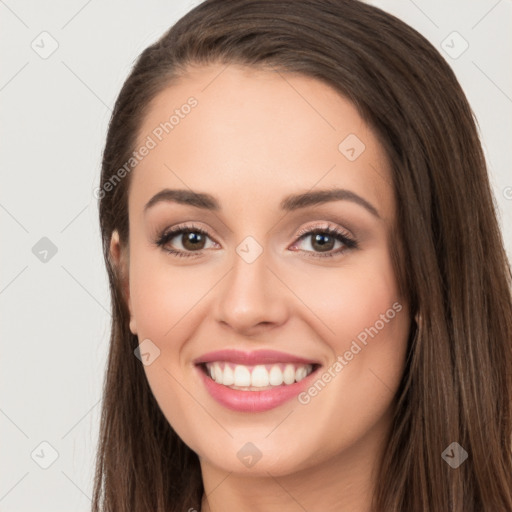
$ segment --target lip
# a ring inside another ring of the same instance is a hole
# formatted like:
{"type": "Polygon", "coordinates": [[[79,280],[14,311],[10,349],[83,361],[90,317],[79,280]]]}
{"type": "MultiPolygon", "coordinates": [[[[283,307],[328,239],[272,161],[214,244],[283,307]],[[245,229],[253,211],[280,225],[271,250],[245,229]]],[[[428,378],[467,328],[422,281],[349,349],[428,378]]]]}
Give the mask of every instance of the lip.
{"type": "Polygon", "coordinates": [[[232,349],[225,349],[206,353],[192,362],[197,365],[209,362],[217,362],[222,361],[249,366],[261,364],[286,363],[290,363],[320,365],[320,361],[307,359],[282,352],[271,350],[261,350],[249,352],[232,349]]]}
{"type": "Polygon", "coordinates": [[[273,350],[260,350],[249,352],[238,350],[225,349],[207,353],[194,360],[196,370],[198,371],[206,389],[212,398],[221,405],[233,411],[244,412],[264,412],[275,408],[294,398],[310,385],[317,376],[318,370],[322,365],[318,360],[308,359],[273,350]],[[262,391],[245,391],[238,389],[232,389],[214,381],[205,371],[206,363],[214,362],[221,361],[249,366],[254,366],[260,364],[287,363],[306,364],[314,365],[313,371],[306,377],[300,381],[292,384],[278,386],[262,391]]]}
{"type": "Polygon", "coordinates": [[[267,411],[275,408],[287,402],[297,396],[312,384],[313,380],[317,378],[320,365],[316,366],[308,376],[301,380],[290,385],[283,385],[277,386],[272,389],[260,391],[248,391],[232,389],[228,387],[218,383],[205,373],[205,364],[198,363],[195,367],[207,390],[211,397],[218,403],[230,410],[240,412],[250,412],[254,413],[267,411]]]}

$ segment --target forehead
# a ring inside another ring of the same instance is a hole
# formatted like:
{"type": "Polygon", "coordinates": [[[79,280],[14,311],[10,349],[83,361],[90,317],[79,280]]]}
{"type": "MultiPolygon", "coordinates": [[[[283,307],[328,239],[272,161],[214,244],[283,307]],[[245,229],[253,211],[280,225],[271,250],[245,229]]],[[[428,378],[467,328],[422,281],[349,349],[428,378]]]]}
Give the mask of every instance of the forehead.
{"type": "Polygon", "coordinates": [[[273,201],[278,204],[283,196],[293,191],[301,192],[315,188],[344,187],[352,190],[379,205],[385,216],[390,215],[393,205],[392,201],[390,168],[385,153],[373,131],[363,121],[354,105],[332,88],[319,80],[298,74],[269,71],[236,65],[215,64],[204,67],[191,67],[184,77],[164,90],[153,100],[139,131],[137,148],[145,145],[152,147],[138,163],[133,173],[130,189],[130,203],[138,209],[144,208],[143,202],[163,188],[187,188],[197,191],[209,192],[232,202],[247,194],[261,204],[273,201]]]}

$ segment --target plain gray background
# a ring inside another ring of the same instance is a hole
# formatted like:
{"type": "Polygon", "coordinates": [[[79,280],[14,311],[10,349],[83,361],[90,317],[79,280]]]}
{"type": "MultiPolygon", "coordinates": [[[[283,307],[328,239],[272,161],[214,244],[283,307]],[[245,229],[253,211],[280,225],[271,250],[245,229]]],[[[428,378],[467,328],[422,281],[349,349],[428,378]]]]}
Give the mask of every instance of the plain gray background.
{"type": "MultiPolygon", "coordinates": [[[[1,160],[0,217],[2,232],[0,287],[1,326],[0,413],[1,451],[0,474],[0,512],[90,511],[93,468],[98,432],[101,392],[108,345],[110,314],[109,294],[101,249],[94,188],[98,186],[101,153],[111,110],[121,86],[138,54],[199,1],[53,0],[48,2],[0,0],[1,66],[0,70],[1,160]]],[[[427,37],[453,67],[478,118],[509,259],[512,255],[512,182],[510,151],[512,136],[511,0],[446,1],[442,0],[384,0],[370,2],[401,18],[427,37]]]]}

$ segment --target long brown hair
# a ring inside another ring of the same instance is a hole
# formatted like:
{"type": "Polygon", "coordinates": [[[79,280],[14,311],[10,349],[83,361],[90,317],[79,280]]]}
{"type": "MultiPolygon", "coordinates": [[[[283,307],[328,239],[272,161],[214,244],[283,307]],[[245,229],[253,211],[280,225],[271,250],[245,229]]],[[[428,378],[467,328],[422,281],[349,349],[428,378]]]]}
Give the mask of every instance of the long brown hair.
{"type": "Polygon", "coordinates": [[[103,249],[111,289],[112,321],[109,357],[105,380],[92,511],[133,512],[180,512],[200,508],[203,489],[198,456],[183,443],[164,417],[153,396],[140,363],[133,353],[139,342],[129,329],[129,314],[121,289],[121,277],[109,255],[110,237],[116,229],[125,248],[129,240],[127,200],[130,174],[111,187],[105,186],[131,157],[143,118],[152,99],[187,70],[188,64],[233,63],[306,75],[327,83],[353,102],[363,119],[373,128],[391,161],[397,210],[396,240],[401,248],[394,256],[398,282],[419,321],[412,326],[406,367],[399,390],[393,424],[374,497],[375,511],[474,512],[512,510],[512,310],[510,265],[505,252],[477,127],[471,108],[451,68],[425,38],[397,18],[377,8],[354,0],[206,0],[179,20],[169,31],[140,55],[114,106],[103,156],[99,210],[103,249]],[[441,454],[454,441],[468,453],[468,459],[455,469],[444,461],[441,454]]]}

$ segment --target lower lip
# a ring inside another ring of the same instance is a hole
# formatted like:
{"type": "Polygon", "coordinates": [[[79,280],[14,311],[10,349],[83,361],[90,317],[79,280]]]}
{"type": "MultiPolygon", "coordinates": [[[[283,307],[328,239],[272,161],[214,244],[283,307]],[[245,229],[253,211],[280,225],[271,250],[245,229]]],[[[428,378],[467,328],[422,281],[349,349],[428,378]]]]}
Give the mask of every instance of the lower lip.
{"type": "Polygon", "coordinates": [[[300,381],[290,385],[286,385],[276,386],[275,388],[262,391],[250,391],[236,390],[220,384],[208,377],[200,366],[195,366],[199,372],[207,390],[216,401],[228,409],[240,412],[263,412],[277,407],[297,396],[306,388],[317,373],[318,368],[300,381]]]}

